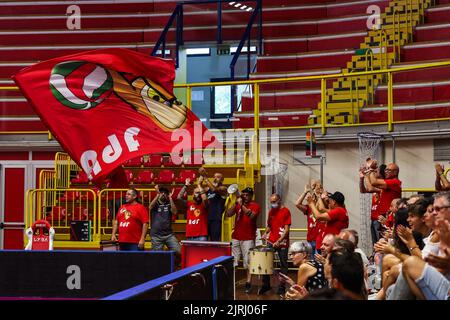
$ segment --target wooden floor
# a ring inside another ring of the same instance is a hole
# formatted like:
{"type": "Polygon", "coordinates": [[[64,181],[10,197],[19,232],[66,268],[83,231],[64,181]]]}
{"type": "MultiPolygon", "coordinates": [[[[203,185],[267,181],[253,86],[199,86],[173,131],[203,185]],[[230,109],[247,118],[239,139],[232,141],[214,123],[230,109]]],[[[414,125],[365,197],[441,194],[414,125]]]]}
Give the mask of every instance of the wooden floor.
{"type": "MultiPolygon", "coordinates": [[[[241,270],[236,270],[236,283],[235,300],[283,300],[281,296],[277,294],[277,291],[279,282],[276,276],[272,275],[270,283],[272,288],[271,290],[261,295],[258,295],[258,291],[262,285],[262,276],[254,275],[252,277],[252,289],[249,294],[245,293],[245,273],[241,270]]],[[[297,272],[291,272],[290,270],[289,275],[293,280],[296,280],[297,272]]]]}

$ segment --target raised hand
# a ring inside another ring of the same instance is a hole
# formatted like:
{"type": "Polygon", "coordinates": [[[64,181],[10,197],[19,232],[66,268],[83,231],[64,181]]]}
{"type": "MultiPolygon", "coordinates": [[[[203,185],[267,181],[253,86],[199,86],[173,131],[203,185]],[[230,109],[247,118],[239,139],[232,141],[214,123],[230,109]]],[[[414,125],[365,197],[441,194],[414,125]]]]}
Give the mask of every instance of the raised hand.
{"type": "Polygon", "coordinates": [[[314,202],[314,197],[312,195],[308,194],[306,198],[307,203],[309,204],[314,202]]]}
{"type": "Polygon", "coordinates": [[[205,169],[206,168],[200,167],[198,171],[200,175],[200,176],[205,177],[207,176],[207,173],[205,169]]]}
{"type": "Polygon", "coordinates": [[[385,223],[387,219],[385,216],[381,215],[378,217],[378,221],[382,224],[386,224],[385,223]]]}
{"type": "Polygon", "coordinates": [[[191,181],[191,179],[190,178],[186,178],[185,181],[185,185],[188,186],[190,185],[191,181]]]}
{"type": "Polygon", "coordinates": [[[364,167],[360,167],[359,170],[359,174],[360,178],[364,178],[366,170],[367,169],[363,166],[364,167]]]}
{"type": "Polygon", "coordinates": [[[440,241],[440,245],[442,249],[449,248],[450,248],[450,221],[440,219],[436,221],[436,232],[438,233],[440,241]]]}
{"type": "Polygon", "coordinates": [[[307,193],[309,193],[311,190],[311,186],[308,184],[306,184],[304,188],[304,192],[307,193]]]}
{"type": "Polygon", "coordinates": [[[411,229],[406,227],[402,225],[398,225],[396,230],[399,237],[405,244],[407,244],[415,239],[413,237],[412,231],[411,229]]]}
{"type": "Polygon", "coordinates": [[[378,242],[374,244],[374,250],[377,252],[389,253],[393,253],[393,251],[395,251],[394,247],[388,243],[385,239],[381,238],[378,242]]]}
{"type": "Polygon", "coordinates": [[[435,164],[435,169],[438,174],[440,174],[444,173],[444,166],[438,163],[435,164]]]}
{"type": "Polygon", "coordinates": [[[314,255],[314,259],[318,262],[322,264],[325,264],[326,260],[326,258],[321,255],[317,253],[314,255]]]}
{"type": "Polygon", "coordinates": [[[305,287],[294,284],[296,285],[291,286],[287,292],[286,291],[285,299],[288,300],[299,300],[304,298],[308,293],[308,292],[305,287]]]}

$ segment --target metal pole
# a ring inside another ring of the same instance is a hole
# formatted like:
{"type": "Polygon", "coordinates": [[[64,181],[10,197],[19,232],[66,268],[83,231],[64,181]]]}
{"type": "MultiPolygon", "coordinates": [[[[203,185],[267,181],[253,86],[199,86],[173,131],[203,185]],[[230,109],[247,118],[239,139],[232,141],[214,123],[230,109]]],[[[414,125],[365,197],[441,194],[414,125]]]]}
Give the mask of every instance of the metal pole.
{"type": "Polygon", "coordinates": [[[323,160],[324,156],[320,155],[320,177],[321,185],[323,186],[323,160]]]}
{"type": "Polygon", "coordinates": [[[218,2],[217,15],[217,44],[222,44],[222,2],[220,1],[218,2]]]}
{"type": "Polygon", "coordinates": [[[262,54],[262,36],[263,38],[262,31],[263,33],[262,26],[262,1],[260,0],[258,0],[257,3],[258,8],[259,12],[259,17],[258,25],[259,23],[258,34],[259,46],[258,51],[259,49],[259,54],[262,54]]]}
{"type": "Polygon", "coordinates": [[[249,75],[251,71],[250,72],[251,66],[250,68],[251,53],[250,55],[251,47],[251,33],[249,33],[248,37],[247,54],[247,79],[249,79],[249,75]]]}
{"type": "Polygon", "coordinates": [[[395,141],[395,137],[393,136],[391,136],[392,140],[392,162],[395,163],[396,163],[396,152],[395,141]]]}
{"type": "Polygon", "coordinates": [[[392,72],[388,72],[388,131],[392,133],[393,127],[393,81],[392,72]]]}
{"type": "Polygon", "coordinates": [[[326,88],[326,79],[322,78],[321,81],[321,129],[322,135],[325,135],[326,133],[326,88]]]}

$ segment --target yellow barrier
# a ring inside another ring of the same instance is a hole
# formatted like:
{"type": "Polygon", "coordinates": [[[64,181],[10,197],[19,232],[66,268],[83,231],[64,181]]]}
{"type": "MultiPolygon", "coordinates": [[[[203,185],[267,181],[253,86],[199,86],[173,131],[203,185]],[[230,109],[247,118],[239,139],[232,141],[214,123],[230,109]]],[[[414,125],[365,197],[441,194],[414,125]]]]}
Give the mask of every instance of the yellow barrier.
{"type": "MultiPolygon", "coordinates": [[[[48,221],[55,230],[55,242],[62,241],[66,243],[69,247],[88,246],[99,242],[99,236],[97,230],[96,207],[97,209],[97,195],[93,190],[87,189],[62,189],[55,188],[51,189],[33,189],[27,190],[25,208],[26,216],[25,220],[26,228],[30,227],[34,221],[44,219],[48,221]],[[91,221],[91,239],[90,244],[83,244],[79,241],[70,241],[70,221],[91,221]],[[47,203],[48,193],[52,195],[54,202],[47,203]]],[[[55,247],[59,246],[55,244],[55,247]]]]}
{"type": "Polygon", "coordinates": [[[55,178],[55,188],[69,188],[70,184],[71,172],[78,172],[80,169],[70,157],[67,153],[57,152],[55,156],[55,169],[56,173],[55,178]]]}
{"type": "MultiPolygon", "coordinates": [[[[97,225],[99,226],[98,233],[102,240],[108,240],[111,236],[112,226],[112,222],[115,220],[118,208],[125,202],[125,194],[128,189],[104,189],[99,192],[98,197],[97,225]]],[[[149,205],[156,193],[155,188],[135,188],[139,193],[139,198],[141,202],[147,209],[149,212],[149,205]]]]}

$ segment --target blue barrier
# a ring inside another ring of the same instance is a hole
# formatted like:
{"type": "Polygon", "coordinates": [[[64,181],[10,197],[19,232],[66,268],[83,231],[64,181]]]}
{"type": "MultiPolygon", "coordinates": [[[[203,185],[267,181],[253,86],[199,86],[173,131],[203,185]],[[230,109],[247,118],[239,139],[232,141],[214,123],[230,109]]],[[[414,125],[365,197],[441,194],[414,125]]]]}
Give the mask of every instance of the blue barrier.
{"type": "Polygon", "coordinates": [[[124,300],[128,299],[149,300],[233,300],[235,281],[234,274],[233,257],[227,256],[223,256],[172,273],[149,281],[101,299],[104,300],[124,300]]]}

